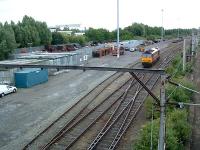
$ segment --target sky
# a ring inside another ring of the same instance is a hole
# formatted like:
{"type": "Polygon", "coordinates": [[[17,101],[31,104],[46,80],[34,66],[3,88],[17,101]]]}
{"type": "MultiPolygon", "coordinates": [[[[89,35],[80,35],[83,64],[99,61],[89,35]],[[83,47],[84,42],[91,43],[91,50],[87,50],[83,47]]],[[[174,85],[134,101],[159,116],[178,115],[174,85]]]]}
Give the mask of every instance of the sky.
{"type": "MultiPolygon", "coordinates": [[[[103,28],[110,30],[115,30],[117,26],[117,0],[0,0],[0,22],[4,23],[6,21],[10,22],[12,20],[15,22],[21,21],[24,15],[30,16],[39,21],[45,21],[49,27],[50,26],[68,24],[80,24],[84,27],[103,28]]],[[[163,25],[165,29],[180,28],[196,28],[200,27],[200,17],[199,0],[119,0],[119,24],[121,28],[128,26],[135,22],[140,23],[146,24],[150,26],[162,26],[162,8],[163,10],[163,25]]]]}

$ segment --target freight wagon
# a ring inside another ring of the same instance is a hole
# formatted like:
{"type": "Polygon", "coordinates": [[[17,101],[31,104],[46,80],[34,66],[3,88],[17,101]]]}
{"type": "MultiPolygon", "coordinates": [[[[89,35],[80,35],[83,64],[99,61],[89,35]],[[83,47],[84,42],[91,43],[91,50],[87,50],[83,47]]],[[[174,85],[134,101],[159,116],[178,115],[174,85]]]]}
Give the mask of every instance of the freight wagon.
{"type": "MultiPolygon", "coordinates": [[[[113,56],[117,56],[117,49],[118,49],[116,45],[112,50],[112,54],[113,56]]],[[[120,47],[119,49],[120,55],[124,55],[125,48],[121,46],[120,47]]]]}

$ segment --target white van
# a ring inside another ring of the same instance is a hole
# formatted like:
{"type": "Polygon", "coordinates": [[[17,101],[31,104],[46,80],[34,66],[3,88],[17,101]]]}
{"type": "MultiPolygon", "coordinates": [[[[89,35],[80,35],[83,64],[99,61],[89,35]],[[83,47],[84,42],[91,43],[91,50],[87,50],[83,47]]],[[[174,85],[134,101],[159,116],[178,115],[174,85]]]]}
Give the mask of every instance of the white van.
{"type": "Polygon", "coordinates": [[[0,85],[0,96],[2,97],[6,95],[11,93],[15,93],[17,90],[17,88],[13,86],[7,85],[0,85]]]}

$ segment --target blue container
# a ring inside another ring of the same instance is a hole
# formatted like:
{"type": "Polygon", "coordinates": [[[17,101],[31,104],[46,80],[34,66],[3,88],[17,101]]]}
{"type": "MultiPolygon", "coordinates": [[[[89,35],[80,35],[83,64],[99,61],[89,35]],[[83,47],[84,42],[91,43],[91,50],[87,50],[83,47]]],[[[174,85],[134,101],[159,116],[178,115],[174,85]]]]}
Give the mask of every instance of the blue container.
{"type": "Polygon", "coordinates": [[[48,70],[46,69],[40,70],[42,69],[25,69],[27,70],[20,71],[15,73],[15,83],[16,87],[23,88],[28,88],[38,84],[40,84],[48,81],[48,70]]]}

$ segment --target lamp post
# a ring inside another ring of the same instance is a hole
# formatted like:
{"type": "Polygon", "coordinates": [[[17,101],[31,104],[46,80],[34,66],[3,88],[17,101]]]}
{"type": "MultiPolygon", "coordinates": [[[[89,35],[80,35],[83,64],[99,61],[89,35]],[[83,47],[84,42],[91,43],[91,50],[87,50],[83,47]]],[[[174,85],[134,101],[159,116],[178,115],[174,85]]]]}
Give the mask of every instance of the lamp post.
{"type": "Polygon", "coordinates": [[[117,58],[119,58],[120,53],[120,49],[119,36],[119,0],[117,0],[117,58]]]}
{"type": "Polygon", "coordinates": [[[180,19],[179,18],[177,19],[178,23],[178,33],[177,37],[179,40],[180,34],[179,29],[180,23],[180,19]]]}
{"type": "Polygon", "coordinates": [[[29,47],[29,52],[31,52],[31,47],[33,43],[27,43],[29,47]]]}
{"type": "Polygon", "coordinates": [[[163,11],[165,10],[161,9],[162,15],[162,22],[161,35],[161,40],[163,41],[164,30],[163,25],[163,11]]]}

